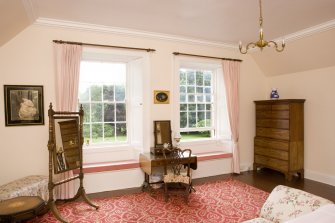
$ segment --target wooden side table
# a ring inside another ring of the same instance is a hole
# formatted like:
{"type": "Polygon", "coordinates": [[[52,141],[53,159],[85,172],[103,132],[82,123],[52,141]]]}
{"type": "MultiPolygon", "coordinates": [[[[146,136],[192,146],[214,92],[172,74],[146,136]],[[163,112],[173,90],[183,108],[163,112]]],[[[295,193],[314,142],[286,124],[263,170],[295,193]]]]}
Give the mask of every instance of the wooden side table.
{"type": "Polygon", "coordinates": [[[19,222],[25,220],[27,220],[36,216],[45,208],[45,201],[40,198],[41,197],[35,196],[20,196],[22,197],[18,197],[6,200],[0,202],[0,222],[19,222]]]}
{"type": "MultiPolygon", "coordinates": [[[[156,155],[152,153],[140,153],[139,158],[140,163],[140,167],[144,172],[145,173],[145,177],[144,181],[142,185],[142,190],[149,189],[151,185],[158,184],[162,183],[162,181],[158,182],[150,182],[150,175],[159,174],[163,175],[164,158],[162,154],[158,154],[156,155]]],[[[193,154],[192,153],[191,160],[191,165],[190,167],[194,170],[198,169],[197,168],[197,156],[193,154]]],[[[184,160],[185,164],[186,162],[186,157],[184,160]]]]}

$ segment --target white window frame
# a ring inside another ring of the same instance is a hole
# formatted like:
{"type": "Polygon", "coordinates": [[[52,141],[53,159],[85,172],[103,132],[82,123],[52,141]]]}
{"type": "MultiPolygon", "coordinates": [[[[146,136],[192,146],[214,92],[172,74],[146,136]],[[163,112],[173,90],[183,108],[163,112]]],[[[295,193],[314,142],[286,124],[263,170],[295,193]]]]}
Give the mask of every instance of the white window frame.
{"type": "Polygon", "coordinates": [[[105,163],[134,160],[138,159],[138,153],[146,150],[146,148],[150,149],[150,122],[150,100],[151,96],[150,87],[150,57],[148,53],[144,52],[103,48],[83,47],[83,53],[82,60],[89,60],[127,63],[126,90],[126,103],[127,108],[126,112],[127,132],[127,142],[116,143],[114,142],[108,143],[110,142],[96,144],[84,145],[83,149],[84,157],[84,163],[88,164],[101,163],[105,163]],[[132,85],[138,83],[138,81],[134,81],[133,73],[136,68],[136,63],[140,64],[137,69],[137,78],[141,78],[140,97],[134,97],[131,92],[132,85]],[[141,110],[141,118],[139,119],[133,116],[133,111],[138,108],[141,110]],[[139,129],[133,129],[133,122],[140,120],[139,129]]]}
{"type": "Polygon", "coordinates": [[[231,135],[228,117],[223,78],[223,72],[221,60],[217,60],[182,56],[176,56],[174,59],[174,74],[173,79],[174,87],[173,89],[174,93],[173,100],[176,106],[173,109],[173,123],[172,121],[173,134],[178,134],[180,129],[180,116],[179,112],[180,110],[179,106],[180,102],[179,99],[180,95],[179,88],[180,85],[179,80],[179,68],[188,68],[204,70],[205,69],[213,71],[213,79],[214,83],[213,88],[214,93],[213,104],[213,114],[212,120],[215,133],[211,138],[181,141],[180,146],[183,147],[191,148],[194,153],[230,152],[231,152],[230,141],[231,143],[231,135]]]}

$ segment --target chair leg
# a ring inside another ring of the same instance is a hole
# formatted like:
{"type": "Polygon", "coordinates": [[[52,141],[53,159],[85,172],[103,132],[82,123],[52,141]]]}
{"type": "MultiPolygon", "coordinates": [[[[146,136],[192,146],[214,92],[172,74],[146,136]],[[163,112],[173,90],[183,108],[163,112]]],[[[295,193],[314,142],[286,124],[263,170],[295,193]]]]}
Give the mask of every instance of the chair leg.
{"type": "Polygon", "coordinates": [[[189,191],[190,193],[195,192],[196,192],[195,188],[193,186],[191,182],[190,184],[189,191]]]}
{"type": "Polygon", "coordinates": [[[186,186],[185,195],[185,202],[188,203],[188,199],[190,192],[191,188],[190,185],[188,185],[186,186]]]}

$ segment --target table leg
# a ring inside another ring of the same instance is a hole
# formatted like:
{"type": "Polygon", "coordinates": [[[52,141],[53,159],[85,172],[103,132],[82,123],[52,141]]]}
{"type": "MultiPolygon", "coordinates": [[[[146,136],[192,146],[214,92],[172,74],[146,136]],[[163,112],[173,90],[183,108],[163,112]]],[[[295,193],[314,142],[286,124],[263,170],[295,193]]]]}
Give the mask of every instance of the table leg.
{"type": "Polygon", "coordinates": [[[150,186],[149,181],[149,176],[146,172],[145,174],[144,181],[142,185],[142,191],[144,191],[150,186]]]}

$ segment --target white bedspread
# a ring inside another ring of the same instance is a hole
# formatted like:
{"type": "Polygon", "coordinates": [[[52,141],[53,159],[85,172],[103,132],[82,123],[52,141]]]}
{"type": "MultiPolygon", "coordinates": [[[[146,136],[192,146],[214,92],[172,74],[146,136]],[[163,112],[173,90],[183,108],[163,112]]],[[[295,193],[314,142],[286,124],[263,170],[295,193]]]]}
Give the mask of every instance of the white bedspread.
{"type": "Polygon", "coordinates": [[[335,204],[329,204],[321,207],[314,211],[291,220],[284,222],[287,223],[335,223],[335,204]]]}

